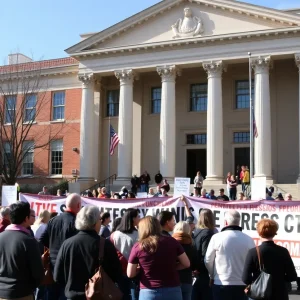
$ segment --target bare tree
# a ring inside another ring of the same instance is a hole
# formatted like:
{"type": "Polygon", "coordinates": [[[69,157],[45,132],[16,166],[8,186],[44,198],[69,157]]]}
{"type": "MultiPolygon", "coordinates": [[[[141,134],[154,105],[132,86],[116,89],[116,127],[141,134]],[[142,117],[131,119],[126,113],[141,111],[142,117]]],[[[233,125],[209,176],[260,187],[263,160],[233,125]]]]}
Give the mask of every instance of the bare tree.
{"type": "Polygon", "coordinates": [[[33,149],[43,148],[47,148],[53,139],[54,140],[61,131],[63,124],[56,126],[52,126],[47,122],[42,123],[38,121],[46,111],[44,109],[49,101],[52,101],[51,97],[47,97],[48,85],[46,70],[46,66],[41,61],[27,63],[7,65],[0,67],[0,161],[0,176],[2,172],[3,180],[8,184],[15,184],[18,177],[21,173],[23,163],[33,149]]]}

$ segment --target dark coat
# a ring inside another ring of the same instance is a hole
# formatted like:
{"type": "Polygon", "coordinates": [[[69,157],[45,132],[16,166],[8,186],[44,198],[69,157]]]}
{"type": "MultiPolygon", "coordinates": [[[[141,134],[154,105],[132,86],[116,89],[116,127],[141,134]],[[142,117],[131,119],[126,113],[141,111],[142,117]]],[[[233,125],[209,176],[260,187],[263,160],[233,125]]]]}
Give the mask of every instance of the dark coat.
{"type": "MultiPolygon", "coordinates": [[[[297,274],[293,262],[287,249],[283,247],[277,245],[272,241],[263,242],[259,249],[261,258],[264,268],[265,272],[272,275],[272,295],[269,300],[288,300],[288,292],[286,283],[298,280],[297,279],[297,274]]],[[[256,248],[254,248],[249,250],[246,260],[242,278],[245,284],[249,285],[258,277],[260,273],[259,266],[258,257],[256,248]]]]}
{"type": "Polygon", "coordinates": [[[216,233],[212,230],[206,228],[204,229],[197,229],[194,231],[193,238],[197,253],[197,259],[196,266],[195,270],[199,271],[200,274],[209,276],[204,261],[208,246],[212,236],[216,233]]]}
{"type": "Polygon", "coordinates": [[[155,175],[155,180],[156,184],[160,184],[162,182],[163,178],[161,174],[159,173],[155,175]]]}
{"type": "Polygon", "coordinates": [[[78,232],[75,227],[75,223],[76,215],[70,212],[65,212],[50,220],[48,224],[46,229],[42,235],[39,241],[44,246],[50,249],[50,254],[51,266],[54,267],[59,250],[64,241],[69,238],[77,234],[78,232]]]}
{"type": "Polygon", "coordinates": [[[195,244],[181,244],[184,250],[190,261],[190,266],[189,268],[178,271],[180,279],[180,283],[183,284],[192,284],[192,272],[195,268],[197,259],[196,253],[196,249],[194,245],[195,244]]]}
{"type": "Polygon", "coordinates": [[[0,234],[0,298],[9,299],[21,298],[29,295],[33,293],[33,290],[39,286],[44,276],[44,271],[39,250],[37,241],[27,233],[20,231],[7,230],[0,234]]]}
{"type": "MultiPolygon", "coordinates": [[[[57,259],[54,271],[54,280],[63,286],[65,286],[65,296],[69,299],[85,299],[85,284],[92,278],[99,266],[99,254],[100,236],[94,231],[80,231],[77,235],[65,241],[61,247],[57,259]]],[[[105,240],[103,263],[102,265],[104,270],[107,274],[114,282],[118,282],[122,276],[122,269],[114,246],[109,240],[105,240]]]]}

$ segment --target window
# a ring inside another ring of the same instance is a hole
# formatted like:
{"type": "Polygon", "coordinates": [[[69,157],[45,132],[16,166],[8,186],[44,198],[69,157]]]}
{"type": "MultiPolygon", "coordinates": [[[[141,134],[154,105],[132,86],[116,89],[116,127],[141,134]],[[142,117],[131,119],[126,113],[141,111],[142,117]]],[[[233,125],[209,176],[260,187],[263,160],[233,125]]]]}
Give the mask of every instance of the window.
{"type": "Polygon", "coordinates": [[[14,122],[16,110],[16,96],[7,96],[5,99],[5,123],[10,124],[14,122]]]}
{"type": "Polygon", "coordinates": [[[187,137],[187,142],[185,143],[190,144],[200,144],[205,145],[206,143],[207,135],[205,134],[188,134],[187,137]]]}
{"type": "MultiPolygon", "coordinates": [[[[250,106],[249,86],[249,81],[247,80],[243,81],[236,81],[236,109],[242,109],[249,108],[250,106]]],[[[252,81],[252,97],[254,97],[254,81],[252,81]]]]}
{"type": "Polygon", "coordinates": [[[190,111],[207,111],[207,84],[192,84],[190,90],[190,111]]]}
{"type": "Polygon", "coordinates": [[[64,120],[65,116],[65,91],[61,91],[59,92],[54,92],[53,94],[52,105],[53,107],[52,120],[64,120]]]}
{"type": "Polygon", "coordinates": [[[151,91],[151,113],[154,114],[159,114],[161,111],[161,87],[156,87],[158,88],[152,88],[151,91]]]}
{"type": "Polygon", "coordinates": [[[4,148],[4,154],[3,161],[4,167],[8,173],[8,171],[9,167],[11,163],[10,160],[12,159],[10,143],[8,142],[4,142],[3,146],[4,148]]]}
{"type": "Polygon", "coordinates": [[[36,109],[37,96],[35,95],[27,95],[25,99],[25,115],[24,122],[31,122],[35,121],[36,109]]]}
{"type": "Polygon", "coordinates": [[[54,175],[58,175],[62,174],[63,156],[63,140],[56,140],[51,142],[51,174],[54,175]]]}
{"type": "Polygon", "coordinates": [[[236,143],[249,143],[250,141],[250,132],[234,132],[233,137],[233,142],[236,143]]]}
{"type": "Polygon", "coordinates": [[[32,175],[33,173],[33,168],[34,150],[34,142],[32,141],[25,141],[22,148],[23,150],[23,158],[22,171],[22,175],[32,175]]]}
{"type": "Polygon", "coordinates": [[[111,90],[107,91],[107,115],[108,117],[113,116],[118,116],[119,114],[119,90],[111,90]]]}

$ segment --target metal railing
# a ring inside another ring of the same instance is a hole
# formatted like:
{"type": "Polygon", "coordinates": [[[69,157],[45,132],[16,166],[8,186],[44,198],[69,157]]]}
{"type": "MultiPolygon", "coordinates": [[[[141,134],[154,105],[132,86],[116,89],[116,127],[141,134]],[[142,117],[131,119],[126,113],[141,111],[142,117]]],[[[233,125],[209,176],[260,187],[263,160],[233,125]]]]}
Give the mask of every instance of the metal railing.
{"type": "Polygon", "coordinates": [[[108,187],[112,186],[114,181],[116,180],[117,176],[117,174],[114,174],[104,180],[101,181],[96,183],[96,184],[88,188],[81,192],[82,193],[83,193],[87,190],[94,191],[92,190],[97,190],[100,186],[100,188],[103,187],[108,187]]]}

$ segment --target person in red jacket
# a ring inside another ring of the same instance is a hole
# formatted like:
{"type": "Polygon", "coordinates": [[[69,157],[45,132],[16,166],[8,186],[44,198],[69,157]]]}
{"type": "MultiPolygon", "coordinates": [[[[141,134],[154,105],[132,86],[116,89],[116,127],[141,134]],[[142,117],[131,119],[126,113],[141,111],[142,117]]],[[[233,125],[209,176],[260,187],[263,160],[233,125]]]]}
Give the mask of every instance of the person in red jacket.
{"type": "Polygon", "coordinates": [[[4,231],[5,230],[7,226],[11,224],[10,217],[10,208],[8,207],[2,207],[0,211],[0,233],[4,231]]]}

